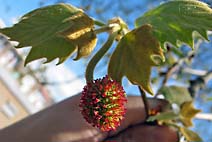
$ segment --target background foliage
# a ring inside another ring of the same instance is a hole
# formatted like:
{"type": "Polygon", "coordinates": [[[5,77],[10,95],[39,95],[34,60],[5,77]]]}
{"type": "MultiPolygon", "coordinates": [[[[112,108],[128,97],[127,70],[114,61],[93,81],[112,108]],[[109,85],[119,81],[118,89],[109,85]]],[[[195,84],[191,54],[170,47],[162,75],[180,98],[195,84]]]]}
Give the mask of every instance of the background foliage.
{"type": "MultiPolygon", "coordinates": [[[[211,112],[211,102],[207,102],[210,98],[212,87],[210,79],[211,79],[211,71],[212,69],[210,65],[212,61],[209,57],[211,56],[212,52],[210,48],[211,43],[205,43],[200,39],[196,40],[194,45],[196,48],[194,52],[185,45],[182,46],[179,50],[172,48],[168,48],[168,53],[165,55],[169,58],[162,67],[154,68],[152,72],[152,80],[150,81],[154,83],[154,92],[157,92],[157,90],[160,86],[169,85],[176,85],[185,86],[189,88],[189,93],[194,97],[196,101],[196,107],[203,109],[203,112],[211,112]]],[[[114,17],[117,14],[129,23],[129,28],[132,29],[134,20],[138,15],[140,15],[149,8],[153,6],[158,5],[160,1],[145,1],[140,4],[142,2],[134,2],[132,5],[130,1],[123,3],[120,1],[111,6],[111,1],[100,2],[96,1],[88,1],[84,2],[81,2],[80,6],[91,16],[104,20],[114,17]],[[97,7],[101,2],[102,8],[97,7]],[[117,10],[121,7],[122,10],[117,10]]],[[[210,135],[212,132],[208,131],[208,134],[202,131],[204,130],[203,126],[208,127],[212,124],[210,122],[203,120],[195,120],[196,124],[194,129],[200,132],[205,141],[210,141],[211,139],[210,135]],[[204,125],[197,127],[203,123],[204,125]],[[205,121],[201,123],[200,121],[205,121]],[[202,134],[205,133],[205,135],[202,134]]],[[[105,61],[109,60],[106,58],[98,65],[97,70],[104,68],[105,61]]],[[[177,90],[175,86],[171,88],[172,89],[163,87],[162,92],[173,91],[177,90]]],[[[129,95],[129,93],[137,93],[131,86],[127,91],[129,95]]],[[[40,5],[44,5],[51,1],[41,1],[40,5]]],[[[100,39],[98,45],[101,45],[102,42],[101,37],[103,40],[104,36],[100,36],[100,39]]],[[[96,76],[100,76],[106,72],[101,70],[100,73],[96,76]]],[[[128,87],[128,83],[125,79],[124,85],[128,87]]],[[[88,59],[79,62],[87,62],[88,59]]],[[[205,1],[210,4],[212,1],[205,1]]],[[[66,64],[70,64],[69,60],[66,64]]],[[[71,64],[70,67],[74,67],[71,64]]],[[[184,89],[180,89],[181,92],[184,89]]],[[[77,68],[74,70],[78,70],[77,68]]],[[[93,50],[96,51],[97,49],[93,50]]],[[[107,53],[110,54],[111,52],[107,53]]]]}

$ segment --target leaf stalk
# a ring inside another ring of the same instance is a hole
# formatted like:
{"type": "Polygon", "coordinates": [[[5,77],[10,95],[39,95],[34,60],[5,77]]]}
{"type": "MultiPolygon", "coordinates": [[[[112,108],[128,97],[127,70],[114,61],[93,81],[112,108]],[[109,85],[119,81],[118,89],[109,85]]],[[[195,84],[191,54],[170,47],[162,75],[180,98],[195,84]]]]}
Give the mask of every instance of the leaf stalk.
{"type": "Polygon", "coordinates": [[[105,54],[109,49],[113,43],[113,40],[114,42],[116,36],[118,33],[119,32],[115,32],[111,34],[110,34],[107,41],[105,43],[102,47],[93,57],[89,62],[87,66],[85,75],[86,79],[86,82],[89,82],[93,80],[93,76],[94,70],[97,64],[100,60],[105,54]]]}

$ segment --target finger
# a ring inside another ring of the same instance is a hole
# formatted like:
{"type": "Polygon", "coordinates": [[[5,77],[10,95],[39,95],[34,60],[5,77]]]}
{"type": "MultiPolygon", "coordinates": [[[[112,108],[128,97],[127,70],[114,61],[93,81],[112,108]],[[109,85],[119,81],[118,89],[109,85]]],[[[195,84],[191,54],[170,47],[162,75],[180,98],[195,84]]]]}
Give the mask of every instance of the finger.
{"type": "Polygon", "coordinates": [[[142,125],[139,125],[128,128],[115,136],[112,137],[105,140],[104,142],[140,142],[138,141],[147,142],[159,142],[157,141],[164,142],[176,142],[178,141],[178,137],[177,132],[170,128],[166,126],[158,126],[142,125]]]}
{"type": "MultiPolygon", "coordinates": [[[[118,133],[120,131],[132,125],[133,125],[144,122],[146,120],[146,116],[145,107],[143,102],[140,96],[129,96],[128,99],[127,107],[127,111],[125,117],[125,119],[121,122],[121,126],[116,129],[118,130],[114,131],[112,131],[108,134],[111,136],[118,133]]],[[[168,104],[167,101],[163,100],[155,99],[148,99],[149,107],[149,109],[158,109],[158,107],[162,107],[161,108],[167,105],[168,104]]]]}

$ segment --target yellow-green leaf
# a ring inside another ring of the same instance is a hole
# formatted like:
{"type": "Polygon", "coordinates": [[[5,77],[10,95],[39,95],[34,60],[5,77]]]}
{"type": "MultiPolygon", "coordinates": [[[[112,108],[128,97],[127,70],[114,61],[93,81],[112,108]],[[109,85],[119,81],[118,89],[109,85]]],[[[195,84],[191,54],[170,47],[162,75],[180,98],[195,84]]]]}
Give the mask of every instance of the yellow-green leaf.
{"type": "Polygon", "coordinates": [[[169,120],[173,120],[178,118],[178,115],[173,112],[162,112],[158,114],[153,116],[150,116],[147,121],[153,121],[157,120],[164,121],[169,120]]]}
{"type": "Polygon", "coordinates": [[[192,126],[192,118],[198,113],[202,111],[199,110],[194,108],[192,101],[188,101],[190,102],[186,102],[182,104],[180,112],[180,118],[183,123],[186,127],[192,126]]]}
{"type": "Polygon", "coordinates": [[[202,140],[200,136],[196,133],[184,127],[180,127],[179,130],[180,128],[180,132],[184,135],[182,136],[186,136],[185,137],[188,141],[192,141],[193,142],[193,141],[198,142],[202,142],[202,140]]]}
{"type": "Polygon", "coordinates": [[[90,18],[79,9],[67,4],[57,4],[53,5],[37,9],[25,15],[21,18],[19,22],[12,27],[3,29],[0,29],[0,33],[1,32],[11,38],[11,40],[17,41],[20,43],[17,48],[21,48],[27,46],[32,46],[32,47],[25,61],[25,65],[26,64],[34,60],[42,58],[46,58],[48,60],[45,62],[49,62],[59,57],[59,63],[57,64],[64,62],[78,47],[78,52],[77,59],[81,57],[81,56],[85,56],[89,54],[93,49],[95,45],[96,41],[96,36],[92,31],[94,23],[92,19],[90,18]]]}
{"type": "Polygon", "coordinates": [[[153,31],[155,36],[160,42],[161,46],[165,46],[164,45],[165,42],[169,42],[174,45],[178,46],[177,42],[179,41],[187,44],[193,48],[193,40],[192,36],[194,31],[198,32],[200,34],[206,39],[208,39],[206,31],[211,30],[212,30],[212,9],[206,4],[197,0],[173,0],[164,3],[157,7],[147,12],[136,20],[136,26],[141,26],[145,24],[151,24],[153,27],[153,31]]]}
{"type": "Polygon", "coordinates": [[[133,30],[125,35],[120,41],[111,57],[109,65],[108,74],[114,79],[121,82],[122,77],[125,76],[134,84],[139,85],[150,94],[153,94],[152,90],[150,86],[150,79],[151,67],[157,65],[159,61],[160,62],[164,61],[164,56],[161,48],[160,47],[159,43],[154,37],[152,31],[152,27],[149,25],[145,25],[143,26],[133,30]]]}
{"type": "Polygon", "coordinates": [[[171,103],[175,103],[180,106],[182,104],[185,102],[193,100],[191,99],[193,98],[189,95],[191,94],[189,93],[187,88],[179,86],[165,86],[163,87],[158,91],[163,94],[166,100],[167,100],[171,103]]]}

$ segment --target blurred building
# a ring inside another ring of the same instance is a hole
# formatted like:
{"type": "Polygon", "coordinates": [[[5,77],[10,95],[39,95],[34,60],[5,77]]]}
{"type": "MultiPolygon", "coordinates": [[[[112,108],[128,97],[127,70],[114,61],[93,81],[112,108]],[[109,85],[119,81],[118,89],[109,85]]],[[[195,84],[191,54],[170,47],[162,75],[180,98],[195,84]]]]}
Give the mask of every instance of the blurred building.
{"type": "Polygon", "coordinates": [[[30,113],[29,110],[28,111],[25,103],[24,105],[24,101],[19,98],[18,96],[22,94],[19,94],[17,87],[14,83],[9,82],[9,80],[11,80],[10,76],[7,76],[9,75],[4,73],[6,73],[1,67],[0,72],[0,129],[9,125],[25,117],[30,113]]]}
{"type": "Polygon", "coordinates": [[[53,103],[53,101],[45,96],[47,92],[48,91],[45,92],[41,85],[39,86],[36,82],[34,77],[33,79],[33,74],[29,74],[28,72],[29,68],[23,68],[21,57],[12,46],[12,44],[8,41],[6,37],[0,34],[0,99],[0,128],[3,128],[33,113],[38,111],[47,106],[53,103]],[[43,94],[46,98],[44,100],[44,97],[39,97],[43,94]],[[40,92],[40,96],[35,93],[40,92]]]}
{"type": "Polygon", "coordinates": [[[12,124],[20,120],[29,115],[39,111],[55,103],[68,97],[76,94],[81,91],[84,83],[74,74],[66,67],[62,65],[55,67],[55,64],[42,65],[42,67],[40,62],[34,63],[30,66],[24,67],[22,57],[26,56],[27,52],[26,50],[17,50],[13,47],[13,43],[9,42],[4,35],[0,34],[0,129],[12,124]]]}

